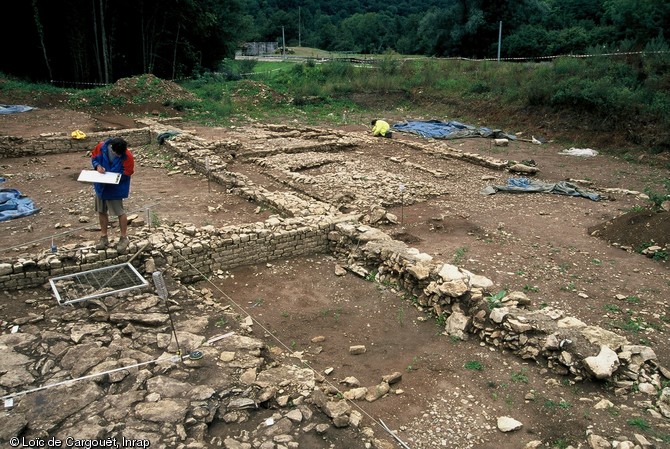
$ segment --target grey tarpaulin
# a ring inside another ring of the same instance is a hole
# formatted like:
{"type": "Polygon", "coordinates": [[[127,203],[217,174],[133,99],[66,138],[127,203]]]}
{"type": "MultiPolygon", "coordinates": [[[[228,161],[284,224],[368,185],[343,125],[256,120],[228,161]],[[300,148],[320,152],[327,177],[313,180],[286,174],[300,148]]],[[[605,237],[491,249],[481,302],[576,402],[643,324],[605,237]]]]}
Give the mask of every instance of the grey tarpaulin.
{"type": "Polygon", "coordinates": [[[165,132],[164,132],[157,135],[157,141],[159,145],[160,145],[164,144],[165,140],[171,140],[182,132],[175,130],[170,130],[165,132]]]}
{"type": "Polygon", "coordinates": [[[404,122],[395,124],[390,128],[395,131],[416,134],[424,138],[447,139],[452,139],[472,137],[507,138],[511,140],[515,140],[516,136],[502,132],[501,130],[496,130],[484,127],[477,127],[465,124],[455,121],[426,120],[422,121],[418,120],[409,120],[404,122]]]}
{"type": "Polygon", "coordinates": [[[561,181],[554,183],[548,183],[536,180],[530,180],[527,178],[509,178],[506,186],[488,186],[482,190],[481,194],[491,195],[499,191],[503,191],[515,193],[531,193],[535,192],[559,194],[563,195],[583,197],[588,198],[594,201],[598,201],[603,198],[597,193],[584,189],[577,185],[566,181],[561,181]]]}
{"type": "Polygon", "coordinates": [[[9,114],[25,112],[33,109],[35,108],[25,105],[16,105],[0,104],[0,114],[9,114]]]}

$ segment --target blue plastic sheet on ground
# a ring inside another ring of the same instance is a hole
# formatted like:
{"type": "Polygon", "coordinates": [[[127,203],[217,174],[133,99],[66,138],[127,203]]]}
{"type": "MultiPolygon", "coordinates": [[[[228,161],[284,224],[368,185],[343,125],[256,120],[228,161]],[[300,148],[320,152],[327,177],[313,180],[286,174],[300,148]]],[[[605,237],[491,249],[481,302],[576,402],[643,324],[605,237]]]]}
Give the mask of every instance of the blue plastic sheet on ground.
{"type": "Polygon", "coordinates": [[[34,109],[34,108],[29,106],[23,105],[14,105],[0,104],[0,114],[10,114],[24,112],[34,109]]]}
{"type": "Polygon", "coordinates": [[[500,130],[496,130],[484,127],[478,128],[474,126],[465,124],[456,121],[424,120],[426,121],[412,120],[394,124],[391,128],[396,131],[401,132],[413,133],[425,138],[446,139],[452,139],[472,137],[505,138],[512,140],[516,139],[515,135],[505,133],[500,130]]]}
{"type": "Polygon", "coordinates": [[[599,201],[602,197],[598,193],[584,189],[577,185],[566,181],[561,181],[554,183],[547,183],[536,180],[531,180],[527,178],[509,178],[505,186],[487,186],[481,193],[489,195],[494,194],[498,191],[503,191],[515,193],[530,193],[534,192],[549,193],[589,198],[594,201],[599,201]]]}
{"type": "Polygon", "coordinates": [[[24,196],[16,189],[0,189],[0,222],[12,219],[31,215],[39,212],[40,208],[36,208],[33,201],[29,198],[24,196]]]}

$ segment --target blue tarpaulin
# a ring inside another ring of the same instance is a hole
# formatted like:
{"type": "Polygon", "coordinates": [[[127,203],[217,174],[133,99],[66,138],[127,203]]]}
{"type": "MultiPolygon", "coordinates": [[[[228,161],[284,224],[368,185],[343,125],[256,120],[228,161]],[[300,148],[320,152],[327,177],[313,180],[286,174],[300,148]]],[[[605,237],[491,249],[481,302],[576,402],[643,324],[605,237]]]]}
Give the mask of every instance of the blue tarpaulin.
{"type": "Polygon", "coordinates": [[[0,104],[0,114],[10,114],[24,112],[34,109],[34,108],[29,106],[23,105],[14,105],[0,104]]]}
{"type": "Polygon", "coordinates": [[[451,139],[473,137],[506,138],[514,141],[517,137],[512,134],[508,134],[501,131],[483,127],[478,128],[474,126],[465,124],[455,121],[446,122],[438,120],[430,120],[422,121],[412,120],[394,124],[391,128],[396,131],[401,132],[413,133],[425,138],[446,139],[451,139]]]}
{"type": "Polygon", "coordinates": [[[31,199],[22,195],[18,190],[6,188],[8,189],[0,189],[0,222],[15,218],[23,217],[37,213],[40,209],[36,207],[31,199]]]}

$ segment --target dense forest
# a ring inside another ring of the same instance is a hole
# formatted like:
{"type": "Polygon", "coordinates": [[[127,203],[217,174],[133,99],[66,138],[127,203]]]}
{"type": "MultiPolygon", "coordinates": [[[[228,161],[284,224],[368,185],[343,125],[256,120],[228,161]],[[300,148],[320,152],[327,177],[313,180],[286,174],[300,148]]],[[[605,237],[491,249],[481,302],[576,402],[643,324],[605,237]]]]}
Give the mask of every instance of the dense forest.
{"type": "Polygon", "coordinates": [[[507,0],[503,1],[471,0],[327,1],[321,0],[102,0],[26,0],[15,2],[0,31],[3,43],[0,71],[33,81],[61,81],[69,83],[110,83],[119,78],[146,73],[169,79],[179,78],[217,69],[224,58],[230,58],[245,41],[282,41],[282,34],[288,46],[316,47],[324,50],[376,54],[388,52],[443,57],[491,58],[497,56],[499,27],[502,21],[502,45],[500,49],[502,58],[535,58],[552,55],[620,51],[667,51],[670,38],[670,2],[655,0],[507,0]]]}

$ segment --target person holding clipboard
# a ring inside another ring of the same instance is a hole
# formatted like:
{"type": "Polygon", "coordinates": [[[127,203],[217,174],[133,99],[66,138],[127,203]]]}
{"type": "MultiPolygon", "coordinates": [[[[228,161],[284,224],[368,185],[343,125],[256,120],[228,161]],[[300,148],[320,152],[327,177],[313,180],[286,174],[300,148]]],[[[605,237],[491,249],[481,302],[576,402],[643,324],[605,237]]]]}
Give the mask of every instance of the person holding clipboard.
{"type": "Polygon", "coordinates": [[[121,174],[118,184],[94,183],[95,197],[95,210],[98,214],[101,231],[101,236],[95,248],[102,251],[109,246],[108,232],[109,218],[109,212],[119,218],[120,236],[117,246],[117,251],[121,254],[125,254],[129,245],[129,240],[127,236],[127,229],[128,225],[127,216],[123,206],[123,200],[129,197],[131,176],[134,172],[134,158],[124,138],[115,137],[101,142],[92,150],[91,159],[93,169],[100,173],[112,172],[121,174]]]}

